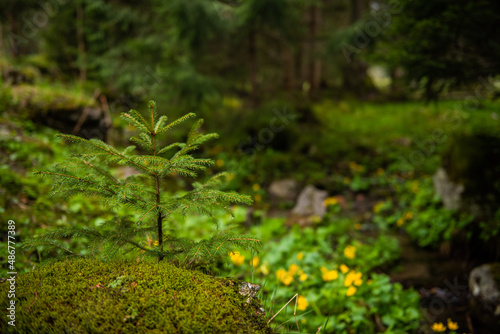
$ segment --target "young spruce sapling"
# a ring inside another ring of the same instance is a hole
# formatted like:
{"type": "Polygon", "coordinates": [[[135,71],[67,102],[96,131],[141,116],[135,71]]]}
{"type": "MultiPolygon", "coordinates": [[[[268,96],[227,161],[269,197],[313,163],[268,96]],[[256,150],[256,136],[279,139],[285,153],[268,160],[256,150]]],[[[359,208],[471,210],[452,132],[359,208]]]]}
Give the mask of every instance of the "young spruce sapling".
{"type": "Polygon", "coordinates": [[[175,142],[163,147],[163,136],[174,127],[196,116],[192,112],[168,124],[167,117],[158,115],[155,102],[150,100],[148,116],[133,110],[120,116],[139,131],[138,136],[132,137],[131,141],[145,150],[147,154],[134,154],[135,146],[129,146],[123,152],[97,139],[88,139],[66,134],[58,135],[65,140],[77,143],[85,148],[85,153],[75,155],[65,162],[55,165],[55,171],[39,171],[35,174],[52,177],[54,194],[67,197],[78,195],[99,197],[111,209],[126,206],[132,208],[136,215],[125,217],[118,217],[105,223],[101,228],[85,227],[80,229],[62,228],[25,242],[23,246],[29,248],[50,247],[62,250],[67,256],[83,256],[72,251],[57,239],[65,238],[84,237],[90,241],[90,255],[107,260],[117,255],[120,249],[135,249],[147,255],[154,256],[160,261],[164,259],[174,261],[184,266],[207,264],[223,258],[235,247],[251,248],[256,251],[260,241],[249,236],[234,234],[227,230],[219,230],[215,214],[219,209],[231,214],[230,204],[251,204],[251,198],[232,191],[225,191],[218,189],[219,184],[226,178],[226,173],[217,174],[204,183],[194,182],[192,189],[181,195],[176,195],[163,191],[166,178],[181,176],[197,178],[199,173],[213,164],[213,160],[196,158],[191,153],[208,140],[218,138],[216,133],[202,134],[200,130],[203,120],[198,120],[190,130],[185,143],[175,142]],[[177,237],[173,231],[166,228],[166,221],[175,219],[179,215],[184,216],[193,211],[209,216],[217,226],[216,232],[210,238],[199,241],[177,237]],[[121,179],[112,174],[110,167],[117,165],[133,168],[138,174],[121,179]],[[150,247],[146,246],[140,241],[148,234],[156,234],[158,243],[150,247]]]}

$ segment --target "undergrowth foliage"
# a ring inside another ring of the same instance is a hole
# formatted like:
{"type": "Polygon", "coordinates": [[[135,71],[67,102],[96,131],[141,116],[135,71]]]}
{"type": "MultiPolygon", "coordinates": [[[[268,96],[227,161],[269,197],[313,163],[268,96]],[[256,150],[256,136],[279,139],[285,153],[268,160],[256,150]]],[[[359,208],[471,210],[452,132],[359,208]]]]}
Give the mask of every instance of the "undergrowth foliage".
{"type": "Polygon", "coordinates": [[[203,120],[199,120],[192,126],[185,143],[176,142],[165,146],[161,145],[160,138],[174,127],[194,117],[193,112],[167,124],[167,116],[158,116],[155,101],[149,101],[149,116],[144,116],[133,109],[120,116],[140,131],[139,135],[131,138],[132,142],[142,147],[148,153],[143,155],[134,154],[135,146],[130,146],[121,151],[97,139],[84,139],[76,136],[64,134],[58,135],[63,139],[85,147],[86,153],[76,154],[66,161],[55,165],[55,171],[39,171],[34,174],[53,177],[53,195],[68,197],[79,195],[100,197],[110,208],[129,207],[138,215],[123,217],[116,217],[99,228],[87,227],[81,229],[63,228],[48,233],[24,243],[24,248],[55,248],[61,250],[68,256],[83,256],[68,249],[60,239],[79,237],[85,237],[89,242],[91,256],[106,260],[117,256],[119,251],[136,250],[145,255],[157,257],[159,261],[165,259],[177,262],[184,266],[189,266],[212,263],[217,260],[227,258],[227,254],[236,246],[256,250],[260,243],[258,239],[233,233],[229,230],[220,230],[215,217],[216,212],[222,210],[232,215],[230,204],[252,204],[251,198],[232,191],[222,191],[217,188],[228,173],[219,173],[203,183],[194,181],[191,190],[181,195],[174,195],[161,190],[164,179],[181,175],[196,178],[200,172],[213,164],[211,159],[194,158],[190,153],[207,141],[218,137],[216,133],[203,134],[200,130],[203,120]],[[217,227],[215,233],[209,238],[197,242],[191,239],[176,237],[174,229],[166,229],[166,222],[181,224],[178,218],[194,211],[209,216],[217,227]],[[110,167],[119,165],[133,168],[139,174],[120,179],[112,174],[110,167]],[[158,242],[150,247],[141,242],[149,234],[157,234],[158,242]]]}

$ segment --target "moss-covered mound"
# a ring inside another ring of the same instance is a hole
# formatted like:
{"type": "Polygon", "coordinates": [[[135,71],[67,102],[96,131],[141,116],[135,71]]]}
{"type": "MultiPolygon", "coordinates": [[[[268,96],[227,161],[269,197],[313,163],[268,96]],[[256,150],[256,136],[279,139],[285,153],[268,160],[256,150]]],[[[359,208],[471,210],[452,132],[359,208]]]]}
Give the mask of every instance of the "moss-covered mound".
{"type": "MultiPolygon", "coordinates": [[[[259,313],[256,298],[249,305],[245,302],[247,297],[239,294],[238,285],[231,280],[212,277],[199,272],[180,269],[168,263],[146,262],[138,263],[125,261],[105,262],[83,259],[55,263],[16,278],[15,287],[15,327],[7,325],[8,318],[4,315],[0,320],[1,333],[260,333],[270,333],[264,315],[259,313]]],[[[7,292],[11,285],[9,281],[0,284],[1,309],[5,313],[10,302],[7,292]]]]}

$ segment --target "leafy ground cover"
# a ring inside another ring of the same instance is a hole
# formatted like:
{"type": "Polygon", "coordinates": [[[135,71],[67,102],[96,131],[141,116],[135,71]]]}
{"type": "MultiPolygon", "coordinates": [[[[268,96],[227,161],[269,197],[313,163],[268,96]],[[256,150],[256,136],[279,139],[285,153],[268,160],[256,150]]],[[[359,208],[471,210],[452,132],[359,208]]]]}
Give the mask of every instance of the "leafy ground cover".
{"type": "MultiPolygon", "coordinates": [[[[305,129],[295,143],[286,149],[271,143],[251,154],[238,151],[238,147],[245,138],[231,137],[207,153],[215,157],[215,164],[209,172],[215,173],[223,169],[231,171],[229,188],[252,195],[255,203],[252,214],[246,208],[234,207],[235,218],[221,217],[221,229],[246,222],[248,233],[261,236],[264,246],[259,254],[236,249],[229,255],[233,265],[205,269],[221,276],[235,276],[264,287],[258,296],[262,299],[268,320],[291,299],[296,296],[270,323],[277,332],[316,332],[320,326],[324,332],[402,333],[413,332],[419,328],[429,333],[442,330],[438,323],[425,323],[417,291],[390,280],[390,273],[398,264],[402,251],[392,234],[406,233],[418,247],[437,249],[447,242],[474,238],[487,241],[499,233],[491,227],[494,222],[482,221],[461,212],[446,210],[433,188],[431,176],[442,163],[441,153],[454,134],[482,133],[498,137],[500,126],[496,116],[500,111],[499,102],[482,102],[478,108],[468,109],[456,102],[450,101],[427,106],[414,103],[364,104],[349,102],[325,102],[313,107],[314,115],[321,123],[305,129]],[[289,176],[303,185],[312,183],[327,190],[329,195],[327,215],[306,227],[290,226],[285,217],[294,202],[284,203],[272,207],[267,189],[271,181],[289,176]],[[273,219],[269,214],[275,211],[286,213],[273,219]],[[356,204],[358,200],[365,204],[361,210],[356,204]],[[300,164],[293,158],[298,156],[302,159],[300,164]]],[[[99,207],[95,200],[76,197],[70,200],[53,198],[50,193],[48,180],[35,179],[31,173],[36,169],[45,169],[73,153],[75,149],[53,141],[54,131],[38,127],[27,121],[14,121],[5,115],[1,120],[1,190],[3,194],[0,214],[4,220],[13,219],[17,222],[18,241],[61,227],[79,228],[99,225],[111,217],[110,211],[99,207]]],[[[18,253],[16,265],[19,272],[29,272],[43,260],[55,255],[38,250],[18,253]]],[[[201,240],[211,223],[195,215],[185,221],[185,228],[178,236],[201,240]]],[[[84,255],[88,252],[88,239],[63,240],[68,247],[84,255]]],[[[455,327],[465,328],[465,322],[450,318],[450,323],[443,322],[444,331],[453,332],[455,327]]],[[[186,183],[181,178],[167,185],[172,192],[183,191],[186,183]]],[[[300,126],[292,121],[286,131],[297,135],[300,126]]],[[[156,236],[150,235],[144,240],[145,244],[154,245],[156,236]]],[[[274,134],[277,141],[284,132],[274,134]]],[[[130,214],[125,209],[117,215],[130,214]]],[[[124,258],[134,259],[129,253],[124,258]]]]}

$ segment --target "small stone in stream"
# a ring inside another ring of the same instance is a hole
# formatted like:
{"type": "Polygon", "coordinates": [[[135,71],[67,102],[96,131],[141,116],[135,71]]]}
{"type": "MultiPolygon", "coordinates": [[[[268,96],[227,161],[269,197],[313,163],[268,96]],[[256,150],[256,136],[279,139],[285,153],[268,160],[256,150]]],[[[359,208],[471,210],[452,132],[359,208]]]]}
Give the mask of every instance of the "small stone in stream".
{"type": "Polygon", "coordinates": [[[291,179],[285,179],[281,180],[277,180],[272,182],[269,187],[269,193],[272,199],[278,202],[283,202],[287,201],[291,202],[295,200],[297,196],[298,188],[298,184],[295,180],[291,179]]]}
{"type": "Polygon", "coordinates": [[[301,192],[298,198],[295,206],[292,211],[292,215],[298,218],[304,218],[307,220],[312,219],[310,218],[322,219],[326,212],[326,208],[324,202],[327,196],[327,192],[323,190],[319,190],[312,185],[307,185],[301,192]]]}
{"type": "Polygon", "coordinates": [[[490,326],[500,327],[500,263],[488,263],[475,268],[471,272],[469,278],[469,288],[472,295],[471,302],[471,308],[474,316],[481,322],[490,326]]]}

